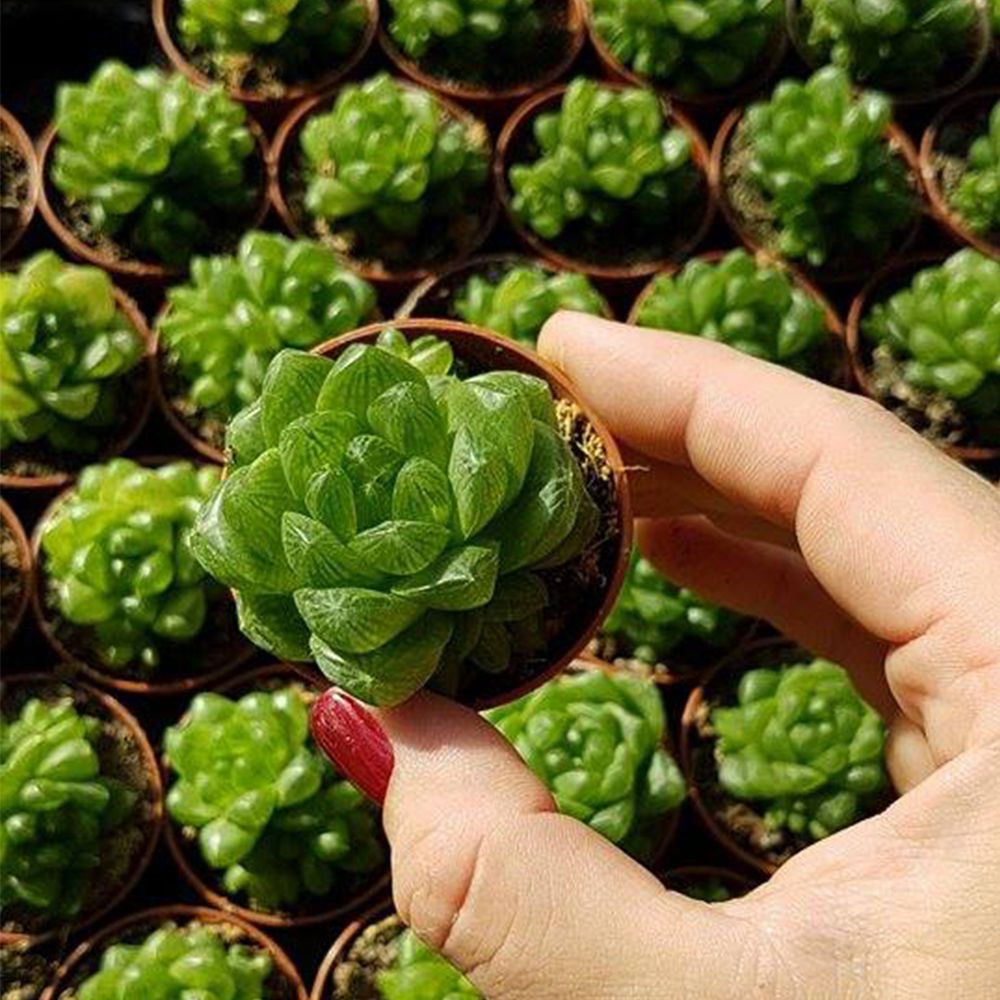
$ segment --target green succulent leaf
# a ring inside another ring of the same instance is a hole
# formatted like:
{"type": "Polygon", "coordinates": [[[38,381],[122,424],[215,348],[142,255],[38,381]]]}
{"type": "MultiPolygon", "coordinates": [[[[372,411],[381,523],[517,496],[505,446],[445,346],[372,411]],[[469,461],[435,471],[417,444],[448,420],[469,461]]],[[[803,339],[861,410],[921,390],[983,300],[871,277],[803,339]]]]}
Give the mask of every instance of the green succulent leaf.
{"type": "Polygon", "coordinates": [[[419,59],[430,53],[464,53],[467,64],[495,53],[497,46],[509,45],[514,52],[537,43],[543,24],[536,0],[390,0],[392,15],[388,26],[390,35],[409,57],[419,59]]]}
{"type": "Polygon", "coordinates": [[[1000,100],[993,105],[988,119],[986,132],[975,137],[969,145],[966,153],[964,167],[957,184],[949,193],[949,200],[952,207],[974,232],[988,236],[1000,230],[1000,100]]]}
{"type": "Polygon", "coordinates": [[[409,929],[404,929],[395,942],[396,954],[391,966],[376,973],[376,987],[382,1000],[452,1000],[482,1000],[481,994],[477,991],[470,981],[443,958],[429,948],[409,929]]]}

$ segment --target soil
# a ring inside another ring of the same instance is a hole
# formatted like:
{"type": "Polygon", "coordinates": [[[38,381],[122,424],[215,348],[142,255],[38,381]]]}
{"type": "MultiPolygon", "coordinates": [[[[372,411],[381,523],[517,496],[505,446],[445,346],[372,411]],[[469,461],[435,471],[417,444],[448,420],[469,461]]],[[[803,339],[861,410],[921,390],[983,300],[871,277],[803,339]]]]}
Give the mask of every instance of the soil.
{"type": "Polygon", "coordinates": [[[399,917],[394,914],[364,928],[356,937],[347,953],[337,962],[332,971],[332,983],[327,983],[327,994],[317,1000],[381,1000],[381,995],[375,983],[377,973],[391,967],[396,959],[398,938],[404,929],[399,917]]]}
{"type": "Polygon", "coordinates": [[[0,536],[0,564],[2,568],[0,575],[0,598],[3,602],[0,606],[0,644],[6,644],[11,637],[15,619],[24,596],[26,584],[21,550],[14,534],[6,520],[3,520],[0,536]]]}
{"type": "Polygon", "coordinates": [[[37,1000],[43,990],[48,984],[54,971],[53,964],[36,952],[15,947],[3,946],[0,950],[0,967],[3,971],[2,984],[0,984],[0,1000],[37,1000]]]}
{"type": "Polygon", "coordinates": [[[10,131],[4,126],[0,124],[0,225],[5,237],[17,227],[29,195],[30,185],[29,165],[21,150],[10,131]]]}

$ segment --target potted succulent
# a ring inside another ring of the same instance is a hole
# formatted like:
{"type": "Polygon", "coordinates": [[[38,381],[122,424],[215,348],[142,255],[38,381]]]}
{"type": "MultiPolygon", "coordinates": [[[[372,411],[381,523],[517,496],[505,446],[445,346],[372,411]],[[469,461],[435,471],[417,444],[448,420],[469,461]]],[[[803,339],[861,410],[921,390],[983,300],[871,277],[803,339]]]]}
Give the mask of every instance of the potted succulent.
{"type": "Polygon", "coordinates": [[[65,484],[86,461],[124,451],[143,428],[150,406],[149,330],[135,302],[113,286],[107,275],[95,267],[66,264],[50,251],[42,251],[23,263],[17,271],[0,274],[0,414],[0,485],[27,488],[50,488],[65,484]]]}
{"type": "Polygon", "coordinates": [[[294,963],[269,936],[234,915],[202,907],[172,905],[136,912],[114,923],[79,945],[59,967],[54,981],[41,1000],[115,1000],[129,993],[175,1000],[199,997],[226,997],[232,1000],[306,1000],[306,992],[294,963]]]}
{"type": "Polygon", "coordinates": [[[289,239],[281,235],[254,231],[243,236],[235,255],[193,259],[189,282],[168,289],[166,304],[156,323],[156,395],[169,422],[192,447],[214,461],[223,462],[225,423],[258,397],[263,376],[270,359],[283,347],[308,348],[371,321],[377,308],[372,285],[338,265],[333,252],[313,241],[289,239]]]}
{"type": "Polygon", "coordinates": [[[44,674],[23,674],[4,678],[0,733],[0,777],[5,792],[0,810],[4,832],[4,858],[0,884],[0,939],[6,944],[36,942],[68,928],[74,930],[96,921],[129,893],[150,861],[162,822],[162,788],[153,753],[137,721],[117,702],[82,683],[67,684],[44,674]]]}
{"type": "Polygon", "coordinates": [[[151,467],[121,458],[84,469],[76,486],[57,497],[36,526],[34,542],[39,576],[33,599],[37,618],[45,637],[63,660],[76,664],[88,677],[122,691],[145,694],[174,694],[208,684],[251,656],[252,649],[238,633],[232,600],[226,589],[207,576],[191,552],[191,529],[199,509],[219,480],[219,467],[179,460],[151,467]]]}
{"type": "Polygon", "coordinates": [[[0,648],[5,647],[17,632],[28,606],[33,588],[34,566],[31,549],[23,527],[15,512],[4,500],[0,499],[0,561],[3,567],[0,576],[0,648]]]}
{"type": "Polygon", "coordinates": [[[220,87],[199,88],[179,74],[166,74],[152,67],[134,71],[118,61],[103,62],[86,84],[62,84],[57,93],[55,118],[40,140],[40,208],[50,228],[73,255],[130,279],[161,282],[182,272],[193,253],[230,248],[244,229],[260,222],[267,210],[266,149],[261,129],[246,118],[244,109],[225,95],[220,87]]]}
{"type": "Polygon", "coordinates": [[[338,776],[324,756],[315,749],[308,728],[309,709],[318,692],[315,685],[286,666],[266,667],[212,692],[197,694],[178,723],[165,731],[164,764],[167,777],[168,846],[186,878],[209,903],[260,925],[295,926],[329,922],[362,905],[387,888],[387,856],[376,808],[352,785],[338,776]]]}
{"type": "Polygon", "coordinates": [[[915,258],[879,273],[853,301],[848,321],[847,341],[854,373],[863,391],[889,408],[922,433],[964,459],[983,461],[1000,457],[1000,317],[995,306],[1000,299],[1000,262],[967,247],[943,261],[933,257],[915,258]]]}
{"type": "Polygon", "coordinates": [[[731,113],[721,125],[713,147],[712,178],[722,209],[732,227],[748,247],[800,262],[830,281],[851,280],[869,273],[873,264],[904,248],[920,220],[920,201],[915,152],[906,136],[891,121],[891,103],[886,96],[870,91],[854,92],[845,70],[826,66],[804,82],[787,78],[777,85],[770,99],[731,113]]]}
{"type": "Polygon", "coordinates": [[[433,270],[469,256],[487,236],[495,218],[495,203],[486,180],[492,147],[486,125],[446,99],[382,73],[361,82],[344,85],[333,100],[319,97],[302,103],[283,121],[274,142],[272,196],[276,209],[291,233],[319,239],[347,260],[353,270],[372,281],[403,282],[420,280],[433,270]]]}
{"type": "Polygon", "coordinates": [[[710,903],[723,902],[743,896],[754,888],[754,881],[745,875],[734,870],[711,865],[693,865],[674,868],[664,873],[661,878],[666,888],[698,900],[710,903]]]}
{"type": "Polygon", "coordinates": [[[632,523],[618,449],[557,372],[510,340],[449,321],[413,320],[369,326],[305,354],[286,349],[270,363],[259,399],[229,425],[229,474],[199,516],[193,538],[195,554],[213,576],[235,588],[242,629],[253,641],[285,661],[314,660],[330,679],[367,703],[398,704],[427,684],[481,708],[510,699],[539,683],[574,658],[620,586],[632,523]]]}
{"type": "Polygon", "coordinates": [[[508,121],[500,135],[494,169],[498,196],[516,233],[532,250],[559,268],[583,271],[592,276],[619,280],[649,275],[701,240],[712,218],[713,206],[705,179],[708,160],[706,145],[691,123],[652,90],[576,78],[571,84],[543,91],[521,105],[508,121]]]}
{"type": "Polygon", "coordinates": [[[4,108],[0,106],[0,251],[5,257],[13,250],[31,224],[37,203],[39,180],[38,165],[33,145],[29,137],[15,117],[4,108]]]}

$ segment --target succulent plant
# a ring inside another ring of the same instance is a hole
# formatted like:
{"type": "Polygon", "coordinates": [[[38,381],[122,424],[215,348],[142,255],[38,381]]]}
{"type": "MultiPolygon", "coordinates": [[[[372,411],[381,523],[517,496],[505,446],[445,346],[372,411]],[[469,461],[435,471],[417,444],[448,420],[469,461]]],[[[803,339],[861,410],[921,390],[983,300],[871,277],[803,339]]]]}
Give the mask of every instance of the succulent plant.
{"type": "Polygon", "coordinates": [[[607,309],[606,303],[584,274],[569,272],[550,273],[535,265],[512,266],[494,282],[484,275],[474,274],[459,291],[454,301],[455,313],[469,323],[492,330],[528,346],[534,346],[544,322],[556,312],[563,309],[599,315],[607,309]]]}
{"type": "Polygon", "coordinates": [[[809,374],[817,374],[821,364],[820,354],[827,337],[826,317],[820,304],[778,267],[757,261],[743,249],[731,251],[716,263],[693,258],[678,273],[657,275],[638,312],[637,320],[642,326],[698,335],[727,344],[745,353],[809,374]]]}
{"type": "Polygon", "coordinates": [[[250,208],[255,195],[247,166],[255,145],[241,106],[227,97],[220,87],[199,88],[179,74],[166,75],[153,67],[134,71],[118,61],[103,62],[87,84],[64,84],[58,89],[55,122],[57,136],[50,176],[70,207],[81,206],[94,238],[109,237],[130,253],[151,256],[173,267],[185,264],[193,253],[218,243],[219,231],[231,229],[250,208]]]}
{"type": "Polygon", "coordinates": [[[691,882],[686,885],[680,890],[688,897],[709,903],[723,902],[732,899],[733,895],[725,883],[718,876],[706,876],[700,880],[691,882]]]}
{"type": "Polygon", "coordinates": [[[242,630],[255,642],[286,660],[314,659],[328,677],[364,701],[383,705],[400,702],[433,679],[436,687],[453,693],[478,670],[496,674],[545,648],[541,622],[550,597],[537,569],[565,565],[578,556],[594,534],[600,517],[569,446],[558,432],[552,395],[543,380],[513,372],[492,371],[464,379],[451,373],[452,348],[430,336],[409,341],[397,331],[384,331],[377,345],[353,344],[333,360],[286,349],[269,366],[260,399],[230,424],[231,472],[199,517],[194,538],[196,554],[211,574],[236,589],[242,630]]]}
{"type": "Polygon", "coordinates": [[[17,272],[0,273],[0,448],[19,442],[41,441],[56,449],[79,454],[93,453],[122,413],[123,378],[139,364],[145,352],[144,340],[118,309],[109,277],[100,269],[66,264],[50,251],[42,251],[23,263],[17,272]]]}
{"type": "Polygon", "coordinates": [[[745,122],[749,146],[746,167],[747,179],[761,191],[778,233],[778,250],[790,258],[803,258],[814,267],[838,259],[876,259],[885,254],[916,215],[918,203],[908,177],[905,161],[893,150],[885,134],[891,115],[891,104],[884,95],[869,90],[854,95],[847,73],[837,67],[824,67],[804,82],[787,79],[777,85],[770,100],[750,106],[745,122]]]}
{"type": "Polygon", "coordinates": [[[408,56],[419,59],[437,45],[464,50],[470,55],[487,54],[492,46],[508,42],[529,43],[540,28],[541,21],[536,0],[388,0],[392,13],[388,26],[390,35],[408,56]]]}
{"type": "Polygon", "coordinates": [[[609,674],[597,669],[559,676],[523,698],[485,713],[550,789],[560,811],[582,821],[613,842],[641,854],[649,853],[649,824],[676,808],[685,798],[685,784],[676,763],[663,746],[667,723],[657,687],[651,681],[622,673],[609,674]]]}
{"type": "Polygon", "coordinates": [[[570,223],[581,221],[598,229],[633,225],[646,229],[674,222],[692,195],[698,178],[691,162],[691,140],[682,128],[670,126],[663,107],[654,91],[637,88],[615,89],[578,77],[568,86],[558,110],[539,114],[532,125],[540,154],[534,162],[516,163],[509,168],[513,212],[543,239],[557,238],[570,223]]]}
{"type": "Polygon", "coordinates": [[[273,962],[264,949],[241,943],[226,944],[226,926],[192,922],[181,928],[167,920],[137,943],[115,943],[106,948],[101,956],[99,969],[82,982],[75,994],[81,1000],[122,1000],[126,997],[154,997],[158,1000],[261,1000],[269,994],[265,982],[272,972],[273,962]]]}
{"type": "Polygon", "coordinates": [[[952,207],[973,231],[984,234],[1000,231],[1000,100],[994,104],[989,116],[988,131],[976,137],[969,147],[963,172],[949,200],[952,207]]]}
{"type": "Polygon", "coordinates": [[[69,919],[82,909],[93,874],[101,863],[101,839],[124,823],[134,810],[136,794],[119,780],[103,775],[95,745],[102,728],[100,719],[77,712],[70,697],[47,701],[34,697],[25,702],[16,718],[0,722],[0,907],[20,905],[50,918],[69,919]]]}
{"type": "Polygon", "coordinates": [[[391,966],[377,973],[376,986],[382,1000],[480,1000],[482,996],[470,981],[442,957],[427,946],[410,929],[404,929],[396,940],[396,957],[391,966]]]}
{"type": "Polygon", "coordinates": [[[860,698],[843,668],[824,659],[781,667],[749,669],[739,680],[736,706],[713,708],[710,726],[715,733],[719,783],[724,792],[737,799],[763,805],[765,826],[776,831],[785,831],[807,840],[819,840],[858,820],[887,783],[884,761],[885,725],[875,711],[860,698]]]}
{"type": "Polygon", "coordinates": [[[639,74],[684,94],[700,94],[731,88],[751,74],[767,48],[782,31],[783,9],[780,0],[708,0],[699,4],[688,0],[590,0],[594,27],[615,58],[639,74]]]}
{"type": "Polygon", "coordinates": [[[87,643],[105,667],[113,671],[134,669],[146,674],[155,673],[166,645],[190,641],[202,631],[209,602],[220,588],[208,578],[192,554],[190,536],[196,513],[219,480],[219,468],[178,461],[156,468],[143,467],[128,459],[121,458],[84,468],[73,491],[57,506],[43,528],[41,539],[45,567],[58,611],[65,621],[87,630],[87,643]]]}
{"type": "Polygon", "coordinates": [[[172,287],[167,294],[169,308],[158,326],[161,339],[171,361],[188,387],[190,403],[200,412],[227,420],[258,397],[264,373],[272,357],[283,347],[307,348],[363,325],[375,310],[375,292],[370,284],[340,266],[333,252],[310,240],[293,241],[278,234],[251,232],[244,236],[235,255],[193,259],[189,284],[172,287]]]}

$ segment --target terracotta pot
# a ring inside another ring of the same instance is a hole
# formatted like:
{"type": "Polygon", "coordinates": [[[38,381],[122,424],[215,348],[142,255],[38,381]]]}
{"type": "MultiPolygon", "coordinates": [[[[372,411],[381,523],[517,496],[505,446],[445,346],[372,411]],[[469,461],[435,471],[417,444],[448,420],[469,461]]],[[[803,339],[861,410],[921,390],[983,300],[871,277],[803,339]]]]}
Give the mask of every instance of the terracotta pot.
{"type": "MultiPolygon", "coordinates": [[[[333,924],[371,905],[374,900],[389,893],[390,878],[387,866],[381,873],[376,871],[362,880],[362,884],[343,900],[319,900],[306,906],[306,912],[288,913],[256,910],[237,903],[216,886],[218,872],[214,872],[200,859],[196,841],[186,839],[177,825],[167,816],[165,836],[168,848],[183,877],[208,904],[258,926],[297,928],[320,924],[333,924]]],[[[319,675],[288,664],[281,663],[260,668],[217,685],[214,691],[235,698],[255,688],[297,681],[320,693],[327,685],[319,675]]],[[[162,763],[164,785],[171,784],[173,775],[164,756],[162,763]]]]}
{"type": "MultiPolygon", "coordinates": [[[[142,383],[126,394],[134,410],[118,433],[111,429],[112,436],[107,446],[92,456],[81,456],[79,468],[73,471],[55,471],[39,475],[28,475],[0,472],[0,486],[19,490],[52,490],[64,487],[73,481],[79,469],[94,462],[104,461],[123,453],[132,445],[145,425],[152,405],[152,385],[154,380],[152,350],[152,337],[144,315],[133,299],[116,286],[114,294],[118,309],[146,344],[142,359],[132,371],[122,377],[127,381],[133,377],[141,379],[142,383]]],[[[11,450],[30,449],[32,444],[22,445],[14,444],[7,447],[8,456],[11,450]]]]}
{"type": "Polygon", "coordinates": [[[0,252],[5,257],[14,249],[30,226],[34,216],[38,200],[39,182],[39,169],[34,147],[30,138],[15,117],[0,105],[0,127],[10,138],[24,160],[26,165],[28,188],[24,202],[20,207],[17,220],[13,226],[0,234],[0,252]]]}
{"type": "Polygon", "coordinates": [[[971,118],[978,118],[982,112],[987,119],[992,106],[1000,99],[1000,88],[962,95],[938,113],[923,133],[919,153],[920,172],[934,217],[956,243],[970,245],[984,254],[1000,260],[1000,245],[984,235],[974,232],[948,202],[942,184],[942,165],[939,158],[947,154],[940,147],[948,126],[971,118]]]}
{"type": "MultiPolygon", "coordinates": [[[[284,120],[275,134],[270,154],[270,197],[276,211],[288,232],[297,238],[318,239],[309,220],[286,189],[286,176],[299,156],[298,136],[307,119],[315,112],[326,113],[337,99],[335,94],[318,96],[299,104],[284,120]]],[[[478,223],[468,241],[451,256],[441,261],[392,269],[377,261],[354,259],[345,254],[341,255],[352,271],[374,283],[389,286],[400,286],[415,283],[442,269],[467,258],[479,248],[489,235],[496,221],[498,207],[487,183],[483,190],[484,203],[480,206],[478,223]]],[[[449,116],[465,124],[470,129],[481,129],[485,134],[485,125],[467,111],[439,94],[437,100],[449,116]]],[[[403,83],[415,90],[421,89],[412,84],[403,83]]]]}
{"type": "MultiPolygon", "coordinates": [[[[395,915],[391,902],[387,900],[376,905],[345,927],[335,940],[323,959],[310,993],[309,1000],[334,1000],[332,990],[336,968],[348,955],[356,939],[370,925],[395,915]]],[[[335,998],[337,1000],[351,1000],[347,996],[335,998]]],[[[400,920],[400,933],[405,929],[400,920]]]]}
{"type": "Polygon", "coordinates": [[[20,580],[21,590],[17,599],[17,605],[11,614],[5,616],[0,633],[0,648],[5,648],[17,632],[31,599],[31,595],[34,585],[34,562],[31,548],[23,527],[15,512],[4,500],[0,497],[0,513],[5,531],[9,532],[16,546],[18,563],[17,574],[20,580]]]}
{"type": "MultiPolygon", "coordinates": [[[[64,938],[96,923],[128,897],[148,866],[155,850],[164,816],[162,785],[155,755],[140,724],[117,700],[84,683],[63,681],[52,674],[38,673],[24,673],[5,677],[1,688],[4,698],[49,693],[53,696],[72,694],[78,707],[123,727],[141,762],[144,774],[145,816],[140,818],[146,831],[143,843],[130,860],[129,871],[118,886],[99,899],[89,912],[84,911],[71,921],[64,922],[38,933],[0,932],[0,944],[27,947],[59,936],[64,938]]],[[[95,876],[100,876],[100,870],[95,870],[95,876]]]]}
{"type": "Polygon", "coordinates": [[[272,975],[276,987],[264,1000],[307,1000],[306,991],[296,967],[282,949],[263,932],[233,915],[202,907],[183,905],[166,905],[134,913],[112,924],[78,946],[59,967],[53,982],[39,1000],[74,1000],[81,982],[96,971],[105,948],[122,940],[136,940],[146,936],[162,923],[170,921],[183,925],[196,921],[203,924],[224,924],[237,928],[244,942],[254,947],[267,951],[273,963],[272,975]]]}
{"type": "MultiPolygon", "coordinates": [[[[534,253],[561,269],[583,272],[592,277],[610,282],[636,281],[665,268],[673,259],[682,259],[706,234],[714,217],[715,207],[708,181],[710,155],[706,143],[691,121],[682,113],[661,99],[665,114],[672,123],[684,129],[691,141],[692,161],[702,179],[704,209],[692,231],[681,243],[652,258],[620,264],[595,262],[575,256],[573,249],[541,238],[517,217],[512,208],[512,193],[508,180],[508,170],[519,158],[522,148],[531,141],[531,126],[535,117],[560,105],[567,86],[559,85],[538,93],[520,105],[507,121],[499,136],[496,156],[493,163],[494,181],[499,201],[511,226],[520,240],[534,253]]],[[[627,89],[624,84],[611,82],[601,85],[612,90],[627,89]]],[[[571,241],[564,231],[558,238],[563,245],[571,241]]]]}
{"type": "MultiPolygon", "coordinates": [[[[845,346],[851,371],[857,384],[865,395],[884,406],[885,402],[878,393],[871,377],[870,366],[870,353],[861,334],[861,324],[871,305],[899,288],[919,269],[941,263],[948,256],[939,252],[907,256],[888,265],[877,272],[852,301],[846,325],[845,346]]],[[[975,463],[1000,459],[1000,445],[991,446],[972,443],[963,445],[947,444],[941,445],[945,451],[960,461],[975,463]]]]}
{"type": "Polygon", "coordinates": [[[752,890],[756,884],[751,878],[735,870],[711,865],[694,865],[670,869],[662,874],[661,879],[667,888],[685,894],[688,886],[708,880],[717,880],[730,894],[732,898],[743,896],[752,890]]]}

